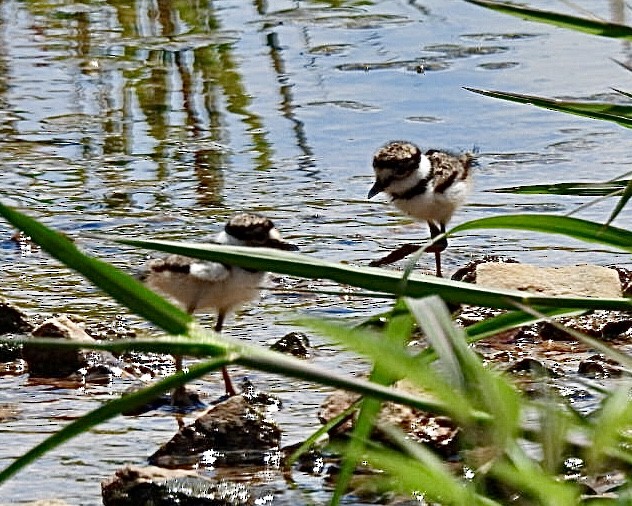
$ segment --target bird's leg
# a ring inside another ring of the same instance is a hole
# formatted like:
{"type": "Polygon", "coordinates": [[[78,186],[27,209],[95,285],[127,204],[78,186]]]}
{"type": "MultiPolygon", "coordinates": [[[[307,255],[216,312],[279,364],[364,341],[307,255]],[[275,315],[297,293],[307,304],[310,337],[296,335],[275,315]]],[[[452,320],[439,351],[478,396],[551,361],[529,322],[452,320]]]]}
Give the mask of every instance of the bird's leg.
{"type": "MultiPolygon", "coordinates": [[[[441,252],[447,248],[448,243],[446,237],[443,237],[432,244],[426,251],[434,252],[435,256],[436,268],[436,277],[442,277],[441,262],[441,252]]],[[[428,222],[431,238],[434,238],[441,234],[445,233],[445,224],[441,223],[439,227],[434,222],[428,222]]]]}
{"type": "MultiPolygon", "coordinates": [[[[224,365],[222,368],[222,376],[224,381],[225,387],[226,395],[230,397],[235,396],[237,393],[232,384],[232,382],[226,367],[224,365]]],[[[225,317],[225,313],[219,311],[217,318],[214,329],[215,332],[220,333],[222,329],[223,323],[225,317]]]]}
{"type": "MultiPolygon", "coordinates": [[[[182,407],[190,405],[190,400],[186,389],[186,385],[183,384],[175,388],[173,392],[172,391],[171,404],[174,406],[178,406],[182,407]]],[[[174,355],[176,373],[183,371],[183,355],[174,355]]],[[[187,313],[191,315],[195,310],[195,306],[187,307],[187,313]]]]}

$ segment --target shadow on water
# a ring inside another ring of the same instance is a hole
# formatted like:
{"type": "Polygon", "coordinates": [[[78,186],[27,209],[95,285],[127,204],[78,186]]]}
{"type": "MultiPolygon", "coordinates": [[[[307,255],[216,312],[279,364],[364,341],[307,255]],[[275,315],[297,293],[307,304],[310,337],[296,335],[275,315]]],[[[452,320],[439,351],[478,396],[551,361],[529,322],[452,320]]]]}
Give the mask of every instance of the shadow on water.
{"type": "MultiPolygon", "coordinates": [[[[459,2],[372,2],[366,1],[192,2],[182,1],[82,3],[10,0],[0,3],[0,198],[68,234],[85,250],[132,272],[146,262],[145,252],[120,248],[89,235],[93,232],[135,237],[201,240],[216,232],[231,212],[242,209],[268,213],[285,236],[312,255],[364,265],[399,244],[422,239],[426,229],[395,212],[385,201],[366,202],[373,151],[387,140],[407,137],[425,146],[465,150],[480,146],[476,193],[456,221],[516,211],[567,212],[585,201],[576,197],[497,194],[485,190],[547,181],[609,179],[630,170],[627,134],[613,126],[490,101],[463,91],[463,85],[553,96],[596,97],[621,81],[620,69],[607,58],[632,61],[629,44],[603,40],[591,46],[582,36],[494,15],[459,2]]],[[[161,412],[136,418],[118,418],[51,453],[3,487],[0,501],[17,503],[53,497],[75,504],[100,505],[99,482],[127,463],[140,464],[174,433],[172,414],[161,412]],[[45,485],[28,478],[33,475],[46,476],[45,485]]],[[[154,332],[76,276],[36,250],[19,249],[9,239],[13,232],[4,222],[0,224],[0,247],[4,260],[0,293],[32,314],[73,313],[91,322],[121,317],[141,333],[154,332]]],[[[0,423],[1,438],[13,443],[1,445],[0,460],[3,466],[60,425],[126,389],[130,381],[118,378],[106,386],[33,386],[24,374],[3,376],[0,402],[20,406],[17,418],[0,423]]],[[[269,292],[228,320],[229,335],[262,344],[295,329],[286,316],[300,311],[349,317],[373,315],[385,306],[383,301],[291,293],[292,288],[318,289],[322,284],[273,277],[272,285],[291,292],[269,292]]],[[[445,257],[449,271],[490,249],[531,263],[629,263],[629,258],[563,240],[553,246],[545,236],[485,234],[456,237],[445,257]]],[[[294,444],[312,431],[325,389],[260,373],[238,371],[281,397],[285,406],[276,416],[284,432],[284,444],[294,444]]],[[[313,363],[355,373],[365,370],[354,357],[316,339],[313,363]]],[[[325,502],[321,481],[307,476],[301,484],[309,501],[325,502]]],[[[625,22],[624,2],[612,1],[604,16],[625,22]]],[[[608,201],[585,211],[585,219],[601,219],[612,207],[608,201]]],[[[195,385],[212,399],[220,387],[216,376],[195,385]]],[[[617,226],[630,228],[630,218],[622,216],[617,226]]],[[[266,481],[266,469],[254,472],[255,479],[266,481]]],[[[213,316],[204,316],[201,323],[212,326],[213,316]]]]}

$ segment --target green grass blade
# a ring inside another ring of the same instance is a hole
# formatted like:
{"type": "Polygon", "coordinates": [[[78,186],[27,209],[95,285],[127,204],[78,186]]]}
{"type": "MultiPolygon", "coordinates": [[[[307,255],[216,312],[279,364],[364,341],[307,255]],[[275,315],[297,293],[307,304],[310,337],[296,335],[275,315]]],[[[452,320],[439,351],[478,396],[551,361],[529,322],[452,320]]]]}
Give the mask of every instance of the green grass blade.
{"type": "MultiPolygon", "coordinates": [[[[632,252],[632,232],[622,229],[576,218],[561,216],[537,214],[522,214],[518,215],[495,216],[466,222],[451,229],[448,233],[452,234],[467,230],[492,228],[526,230],[545,233],[560,234],[587,242],[592,242],[625,251],[632,252]]],[[[572,305],[566,305],[566,307],[580,307],[572,305]]]]}
{"type": "Polygon", "coordinates": [[[484,7],[488,8],[495,11],[519,17],[526,20],[538,22],[589,34],[613,38],[619,38],[632,40],[632,27],[627,26],[594,19],[590,19],[548,11],[544,11],[508,3],[502,2],[483,0],[466,0],[467,2],[484,7]]]}
{"type": "Polygon", "coordinates": [[[466,90],[486,96],[513,102],[532,105],[547,109],[581,116],[593,119],[611,121],[627,128],[632,128],[632,106],[607,103],[583,102],[568,101],[515,93],[464,87],[466,90]]]}
{"type": "Polygon", "coordinates": [[[625,188],[622,195],[610,216],[606,224],[609,225],[617,217],[627,204],[632,196],[632,180],[628,180],[625,188]]]}
{"type": "Polygon", "coordinates": [[[542,316],[537,316],[521,311],[510,311],[474,324],[470,326],[466,327],[465,331],[468,337],[468,343],[472,343],[524,325],[530,325],[551,317],[570,316],[576,316],[584,313],[585,311],[581,310],[561,308],[539,308],[538,311],[542,316]]]}
{"type": "MultiPolygon", "coordinates": [[[[364,398],[361,402],[360,408],[351,439],[346,447],[335,488],[330,504],[334,506],[338,505],[352,478],[355,468],[365,449],[365,441],[369,439],[373,429],[375,420],[383,404],[380,400],[372,398],[364,398]]],[[[409,339],[414,327],[414,320],[410,314],[404,313],[390,319],[384,333],[385,340],[389,347],[393,349],[401,350],[409,339]]],[[[373,368],[370,375],[370,381],[382,385],[391,385],[402,376],[399,369],[384,365],[381,360],[374,360],[373,368]]]]}
{"type": "Polygon", "coordinates": [[[632,180],[616,180],[618,181],[597,182],[593,183],[571,182],[517,186],[513,187],[498,188],[489,191],[496,193],[527,194],[546,194],[563,195],[586,196],[611,196],[614,192],[621,191],[632,185],[632,180]]]}
{"type": "Polygon", "coordinates": [[[151,386],[109,402],[63,427],[40,443],[24,453],[7,467],[0,471],[0,484],[5,482],[12,476],[33,462],[46,453],[73,438],[84,433],[91,428],[120,414],[134,409],[150,401],[160,394],[220,368],[228,362],[224,356],[191,367],[187,373],[178,373],[160,381],[151,386]]]}
{"type": "MultiPolygon", "coordinates": [[[[262,248],[252,248],[211,244],[180,243],[175,241],[119,239],[117,242],[134,246],[236,265],[246,268],[261,270],[311,279],[329,279],[340,283],[374,291],[396,294],[414,298],[437,294],[447,302],[471,304],[481,306],[514,309],[513,301],[534,306],[597,309],[630,310],[632,303],[629,299],[621,298],[557,297],[535,295],[524,292],[486,288],[478,286],[425,275],[411,275],[406,284],[402,286],[400,272],[370,267],[363,267],[331,262],[306,255],[262,248]]],[[[541,221],[542,216],[537,215],[541,221]]]]}
{"type": "Polygon", "coordinates": [[[455,477],[449,466],[445,463],[431,451],[421,445],[410,442],[405,434],[394,428],[384,426],[380,429],[388,435],[390,440],[402,449],[401,453],[378,445],[370,445],[366,451],[367,460],[375,467],[386,471],[391,477],[395,478],[395,483],[389,483],[386,489],[396,486],[401,492],[408,493],[414,492],[421,493],[422,497],[429,502],[456,506],[485,504],[490,505],[495,503],[475,495],[473,487],[455,477]]]}
{"type": "Polygon", "coordinates": [[[62,235],[23,214],[8,207],[0,204],[0,214],[14,226],[26,234],[45,251],[58,260],[81,274],[116,300],[137,314],[145,318],[171,334],[184,334],[192,320],[190,316],[150,290],[131,276],[102,261],[91,258],[80,252],[74,244],[62,235]]]}
{"type": "MultiPolygon", "coordinates": [[[[221,353],[226,363],[237,364],[274,374],[279,374],[336,388],[345,389],[359,394],[406,405],[437,414],[450,414],[453,408],[440,400],[393,389],[364,380],[332,372],[297,359],[259,346],[245,344],[224,336],[218,337],[212,334],[204,334],[201,330],[184,338],[118,340],[110,342],[75,342],[56,339],[12,339],[0,338],[0,343],[5,342],[12,344],[28,343],[34,345],[68,349],[89,349],[110,351],[121,353],[132,351],[178,354],[195,357],[205,357],[221,353]]],[[[464,412],[462,416],[469,416],[474,420],[485,422],[489,416],[480,412],[474,413],[464,412]]]]}

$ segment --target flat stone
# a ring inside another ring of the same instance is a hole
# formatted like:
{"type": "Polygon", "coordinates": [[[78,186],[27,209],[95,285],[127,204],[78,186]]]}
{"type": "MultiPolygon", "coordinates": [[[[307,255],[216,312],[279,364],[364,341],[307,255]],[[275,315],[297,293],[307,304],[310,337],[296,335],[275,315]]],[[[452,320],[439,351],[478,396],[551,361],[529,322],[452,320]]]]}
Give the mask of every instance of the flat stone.
{"type": "Polygon", "coordinates": [[[558,267],[543,267],[525,264],[492,262],[476,265],[476,283],[483,286],[501,289],[522,291],[550,296],[583,297],[601,297],[614,298],[622,296],[621,282],[617,271],[610,268],[593,265],[585,265],[558,267]]]}

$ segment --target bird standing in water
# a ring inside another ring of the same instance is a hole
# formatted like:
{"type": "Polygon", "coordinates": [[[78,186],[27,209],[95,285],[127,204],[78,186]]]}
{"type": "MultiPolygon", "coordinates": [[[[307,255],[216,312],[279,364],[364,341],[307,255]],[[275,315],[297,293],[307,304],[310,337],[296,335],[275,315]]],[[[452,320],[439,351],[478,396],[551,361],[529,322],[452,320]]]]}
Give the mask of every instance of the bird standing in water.
{"type": "MultiPolygon", "coordinates": [[[[431,239],[445,232],[445,227],[457,208],[463,204],[471,189],[471,169],[474,157],[470,154],[457,155],[439,150],[430,150],[423,153],[415,144],[404,141],[392,141],[378,150],[372,160],[376,179],[368,194],[369,199],[381,192],[387,193],[396,207],[413,218],[427,222],[430,230],[431,239]]],[[[426,250],[435,253],[436,275],[441,278],[441,252],[447,248],[447,240],[444,236],[426,250]]]]}
{"type": "MultiPolygon", "coordinates": [[[[177,255],[170,255],[166,257],[150,261],[143,279],[146,285],[172,299],[181,306],[190,314],[212,310],[218,312],[214,330],[220,333],[227,313],[244,303],[256,298],[267,273],[234,266],[177,255]]],[[[232,216],[227,223],[224,230],[215,239],[214,243],[227,245],[272,248],[291,251],[297,250],[297,247],[283,240],[271,220],[257,214],[239,213],[232,216]]],[[[186,390],[183,385],[173,393],[173,403],[179,405],[188,404],[186,390]]],[[[236,394],[227,370],[224,366],[222,372],[227,396],[232,396],[236,394]]],[[[182,356],[176,356],[176,371],[182,371],[182,356]]]]}

